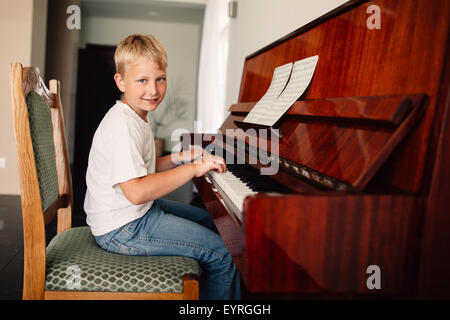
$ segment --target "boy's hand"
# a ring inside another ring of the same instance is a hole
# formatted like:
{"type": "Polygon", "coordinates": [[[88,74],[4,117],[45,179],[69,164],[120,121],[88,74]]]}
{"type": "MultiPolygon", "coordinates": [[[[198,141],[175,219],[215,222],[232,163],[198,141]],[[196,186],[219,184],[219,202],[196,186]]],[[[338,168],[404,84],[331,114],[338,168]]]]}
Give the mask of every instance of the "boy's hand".
{"type": "Polygon", "coordinates": [[[222,173],[226,171],[226,166],[225,161],[223,158],[204,152],[202,157],[196,159],[193,164],[195,169],[195,177],[199,177],[202,176],[208,172],[212,170],[215,170],[221,173],[222,173]]]}

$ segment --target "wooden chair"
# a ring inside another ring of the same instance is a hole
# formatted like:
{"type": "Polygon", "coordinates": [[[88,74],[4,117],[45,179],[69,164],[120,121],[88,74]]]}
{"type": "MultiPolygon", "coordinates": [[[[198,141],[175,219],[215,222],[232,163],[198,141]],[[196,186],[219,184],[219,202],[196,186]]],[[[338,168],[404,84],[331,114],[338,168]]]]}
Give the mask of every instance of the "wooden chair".
{"type": "Polygon", "coordinates": [[[10,78],[15,135],[20,177],[24,243],[24,262],[23,299],[198,299],[198,287],[199,267],[196,260],[184,257],[171,257],[167,256],[149,257],[119,255],[105,251],[98,246],[88,227],[71,228],[72,188],[67,154],[60,94],[60,85],[58,80],[50,80],[49,91],[34,68],[24,68],[18,63],[12,63],[10,70],[10,78]],[[52,221],[57,215],[57,233],[46,248],[45,225],[52,221]]]}

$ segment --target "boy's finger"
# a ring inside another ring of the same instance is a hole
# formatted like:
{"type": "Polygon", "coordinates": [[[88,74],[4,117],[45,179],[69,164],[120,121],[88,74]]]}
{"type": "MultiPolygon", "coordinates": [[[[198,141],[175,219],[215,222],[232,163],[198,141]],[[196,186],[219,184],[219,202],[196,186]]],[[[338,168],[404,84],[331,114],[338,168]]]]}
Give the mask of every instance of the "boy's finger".
{"type": "Polygon", "coordinates": [[[222,164],[225,164],[225,160],[222,158],[218,156],[214,156],[214,161],[222,164]]]}
{"type": "Polygon", "coordinates": [[[226,166],[223,164],[217,164],[217,165],[219,169],[218,169],[220,173],[222,173],[226,171],[226,166]]]}

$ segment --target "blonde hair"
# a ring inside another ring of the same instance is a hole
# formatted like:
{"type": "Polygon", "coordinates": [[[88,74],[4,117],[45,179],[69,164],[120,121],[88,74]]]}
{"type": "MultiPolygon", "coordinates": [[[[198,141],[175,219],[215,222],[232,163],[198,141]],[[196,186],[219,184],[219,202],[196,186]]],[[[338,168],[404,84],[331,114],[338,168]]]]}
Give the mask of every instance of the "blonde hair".
{"type": "Polygon", "coordinates": [[[132,34],[121,41],[115,51],[114,57],[116,68],[116,72],[124,76],[125,65],[137,60],[138,59],[143,57],[148,58],[155,62],[162,68],[167,68],[167,54],[161,42],[152,35],[148,35],[132,34]]]}

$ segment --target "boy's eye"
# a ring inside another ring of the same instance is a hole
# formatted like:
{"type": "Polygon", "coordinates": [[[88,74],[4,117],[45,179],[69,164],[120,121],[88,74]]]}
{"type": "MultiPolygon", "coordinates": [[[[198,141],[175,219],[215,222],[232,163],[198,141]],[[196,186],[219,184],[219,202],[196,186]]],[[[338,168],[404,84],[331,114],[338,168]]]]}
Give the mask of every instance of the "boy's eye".
{"type": "Polygon", "coordinates": [[[143,84],[146,83],[147,80],[145,79],[139,79],[138,82],[143,84]]]}
{"type": "Polygon", "coordinates": [[[156,80],[159,82],[164,82],[166,80],[165,77],[160,77],[156,80]]]}

